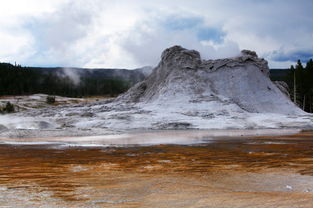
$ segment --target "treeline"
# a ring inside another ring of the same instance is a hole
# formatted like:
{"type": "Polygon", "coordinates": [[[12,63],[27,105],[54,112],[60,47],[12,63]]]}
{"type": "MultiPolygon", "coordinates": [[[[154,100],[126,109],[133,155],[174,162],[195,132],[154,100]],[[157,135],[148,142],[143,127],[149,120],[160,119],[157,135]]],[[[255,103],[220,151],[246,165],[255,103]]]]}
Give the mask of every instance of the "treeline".
{"type": "Polygon", "coordinates": [[[305,68],[299,59],[296,64],[291,66],[288,72],[286,77],[286,81],[289,87],[291,98],[297,105],[307,112],[313,112],[313,62],[311,58],[306,64],[305,68]]]}
{"type": "Polygon", "coordinates": [[[132,83],[119,78],[98,75],[92,76],[80,77],[79,83],[75,83],[69,76],[66,76],[56,73],[57,70],[61,71],[61,68],[53,70],[37,69],[39,68],[17,66],[7,63],[0,63],[0,95],[25,95],[41,93],[52,95],[57,95],[71,97],[93,96],[98,95],[109,95],[114,96],[126,91],[130,87],[132,83]]]}

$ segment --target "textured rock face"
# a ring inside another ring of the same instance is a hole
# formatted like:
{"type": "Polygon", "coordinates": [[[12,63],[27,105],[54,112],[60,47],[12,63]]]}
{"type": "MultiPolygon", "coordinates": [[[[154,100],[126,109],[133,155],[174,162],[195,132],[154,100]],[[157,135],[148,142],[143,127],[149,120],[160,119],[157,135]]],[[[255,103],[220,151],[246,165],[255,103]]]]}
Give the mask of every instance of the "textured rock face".
{"type": "Polygon", "coordinates": [[[230,129],[293,128],[313,128],[313,115],[307,114],[300,109],[282,92],[285,88],[283,83],[273,83],[268,76],[269,72],[267,61],[258,57],[256,53],[252,51],[244,50],[240,56],[231,58],[212,60],[202,60],[198,51],[184,49],[178,45],[165,50],[162,54],[160,63],[145,80],[137,84],[124,94],[115,99],[99,101],[95,103],[71,105],[62,107],[39,109],[14,114],[14,116],[6,117],[0,115],[0,136],[11,137],[25,136],[30,137],[77,135],[98,135],[110,131],[118,131],[138,129],[230,129]]]}
{"type": "Polygon", "coordinates": [[[175,46],[170,48],[169,48],[164,51],[161,56],[161,63],[162,67],[167,67],[167,69],[171,69],[172,66],[178,66],[182,68],[191,69],[198,67],[201,63],[200,53],[194,50],[188,50],[183,48],[179,46],[175,46]]]}
{"type": "Polygon", "coordinates": [[[3,125],[0,124],[0,132],[6,130],[8,129],[3,125]]]}
{"type": "Polygon", "coordinates": [[[282,92],[289,98],[290,98],[289,89],[289,87],[287,83],[283,81],[274,81],[275,84],[281,91],[282,92]]]}
{"type": "Polygon", "coordinates": [[[267,61],[258,57],[254,51],[243,50],[241,56],[232,58],[213,60],[201,60],[200,55],[197,51],[185,49],[179,46],[175,46],[165,50],[162,54],[160,63],[147,79],[133,87],[125,94],[117,99],[122,102],[135,103],[157,103],[162,106],[171,106],[179,108],[188,108],[188,105],[202,104],[199,110],[213,113],[219,109],[208,109],[204,107],[211,102],[220,103],[220,106],[224,106],[224,110],[229,111],[233,110],[237,112],[264,113],[299,114],[303,113],[301,109],[294,105],[268,77],[269,71],[267,61]],[[229,109],[230,104],[234,107],[229,109]]]}
{"type": "Polygon", "coordinates": [[[245,55],[252,56],[258,58],[258,57],[255,51],[246,50],[242,50],[241,53],[241,54],[245,56],[245,55]]]}

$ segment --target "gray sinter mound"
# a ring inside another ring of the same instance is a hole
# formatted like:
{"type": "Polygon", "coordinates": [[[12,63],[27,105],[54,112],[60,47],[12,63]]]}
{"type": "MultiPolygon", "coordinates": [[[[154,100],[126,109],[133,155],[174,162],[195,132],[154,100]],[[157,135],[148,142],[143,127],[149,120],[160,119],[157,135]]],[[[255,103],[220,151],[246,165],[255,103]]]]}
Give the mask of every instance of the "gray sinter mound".
{"type": "MultiPolygon", "coordinates": [[[[49,135],[51,135],[51,129],[55,129],[56,135],[65,135],[75,132],[79,135],[103,134],[106,130],[155,129],[175,129],[188,128],[211,129],[233,129],[294,127],[299,128],[307,128],[312,127],[312,116],[304,112],[293,103],[286,94],[284,83],[273,83],[268,76],[269,71],[267,61],[259,58],[255,52],[244,50],[240,56],[232,58],[213,60],[202,60],[198,51],[184,49],[178,45],[165,50],[162,54],[160,63],[146,79],[133,87],[127,92],[112,100],[106,100],[91,104],[52,108],[37,110],[32,110],[22,113],[16,114],[14,119],[0,123],[8,129],[13,129],[18,125],[12,121],[20,121],[23,116],[23,122],[29,124],[25,126],[35,129],[32,123],[42,121],[52,123],[44,126],[49,129],[49,135]]],[[[5,136],[15,136],[11,131],[5,131],[7,135],[1,134],[5,136]]]]}
{"type": "MultiPolygon", "coordinates": [[[[166,105],[177,99],[185,98],[187,102],[181,105],[193,105],[189,103],[200,103],[213,101],[230,104],[235,104],[244,111],[254,113],[268,113],[295,114],[303,114],[303,111],[300,109],[284,94],[281,91],[269,78],[269,70],[266,60],[258,58],[255,52],[246,50],[242,51],[242,56],[233,58],[214,60],[201,60],[199,52],[185,49],[179,46],[175,46],[164,50],[161,61],[150,76],[144,81],[138,84],[118,99],[122,102],[148,103],[160,100],[166,105]]],[[[213,112],[215,109],[206,109],[213,112]]]]}

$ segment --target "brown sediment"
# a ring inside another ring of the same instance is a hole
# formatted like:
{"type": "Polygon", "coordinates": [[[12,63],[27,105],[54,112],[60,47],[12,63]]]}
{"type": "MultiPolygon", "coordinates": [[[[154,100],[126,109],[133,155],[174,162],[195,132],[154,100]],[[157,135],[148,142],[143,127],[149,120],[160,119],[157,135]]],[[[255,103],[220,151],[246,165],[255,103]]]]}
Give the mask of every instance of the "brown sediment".
{"type": "Polygon", "coordinates": [[[276,139],[283,138],[281,139],[285,140],[289,138],[309,139],[313,139],[313,130],[303,130],[301,131],[297,134],[284,135],[268,136],[259,136],[255,138],[258,139],[276,139]]]}
{"type": "MultiPolygon", "coordinates": [[[[313,134],[307,132],[291,136],[277,136],[271,137],[218,139],[211,143],[191,146],[175,145],[140,146],[117,148],[77,148],[55,149],[48,146],[22,146],[0,145],[0,187],[7,187],[3,194],[12,190],[17,194],[21,189],[23,193],[51,193],[47,196],[33,197],[32,201],[36,204],[55,203],[61,206],[88,207],[296,207],[313,207],[313,134]]],[[[0,196],[0,204],[11,205],[16,202],[7,201],[0,196]]]]}

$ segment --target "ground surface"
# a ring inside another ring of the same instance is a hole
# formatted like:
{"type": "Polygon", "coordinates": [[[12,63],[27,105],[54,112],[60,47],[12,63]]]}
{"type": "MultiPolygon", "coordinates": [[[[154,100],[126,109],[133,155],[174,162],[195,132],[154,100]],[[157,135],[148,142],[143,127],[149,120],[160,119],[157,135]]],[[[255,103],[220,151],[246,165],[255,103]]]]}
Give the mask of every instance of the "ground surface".
{"type": "Polygon", "coordinates": [[[72,136],[84,136],[107,135],[126,133],[131,131],[146,130],[183,129],[265,129],[273,128],[280,129],[292,128],[305,129],[312,129],[313,119],[312,114],[298,115],[288,115],[268,113],[237,113],[231,108],[227,114],[222,108],[220,104],[213,102],[211,104],[205,103],[200,105],[180,100],[173,100],[174,103],[165,106],[160,104],[150,103],[140,106],[124,103],[117,104],[111,99],[103,97],[96,97],[80,99],[76,98],[56,97],[56,103],[52,105],[46,104],[46,99],[47,95],[37,94],[36,95],[22,96],[0,97],[0,106],[9,101],[13,104],[18,112],[7,114],[0,114],[0,137],[11,138],[34,137],[38,138],[49,137],[72,136]],[[181,103],[186,107],[178,107],[181,103]]]}
{"type": "Polygon", "coordinates": [[[104,96],[83,98],[72,98],[57,96],[52,96],[54,97],[56,102],[52,104],[47,104],[47,99],[48,95],[44,94],[34,94],[27,96],[23,95],[19,96],[0,96],[0,106],[5,106],[6,103],[9,102],[14,105],[16,111],[21,111],[33,109],[45,108],[55,106],[83,103],[87,104],[88,103],[98,101],[96,100],[105,98],[104,96]]]}
{"type": "MultiPolygon", "coordinates": [[[[119,146],[108,146],[91,143],[95,146],[72,145],[63,146],[58,143],[29,143],[25,143],[26,138],[18,145],[12,145],[14,141],[18,143],[19,139],[12,139],[5,143],[5,139],[1,139],[0,152],[0,207],[212,207],[216,208],[221,207],[304,207],[311,208],[313,204],[313,132],[309,131],[285,136],[242,136],[237,132],[230,137],[212,136],[206,136],[202,133],[184,131],[173,134],[165,133],[159,144],[144,146],[133,145],[119,146]],[[183,138],[184,133],[189,139],[193,139],[194,144],[180,145],[162,144],[166,135],[171,138],[176,137],[183,138]],[[202,142],[195,142],[199,137],[202,142]]],[[[132,141],[137,137],[142,141],[153,134],[134,134],[130,137],[122,139],[132,141]]],[[[114,137],[109,141],[114,144],[114,137]]]]}

